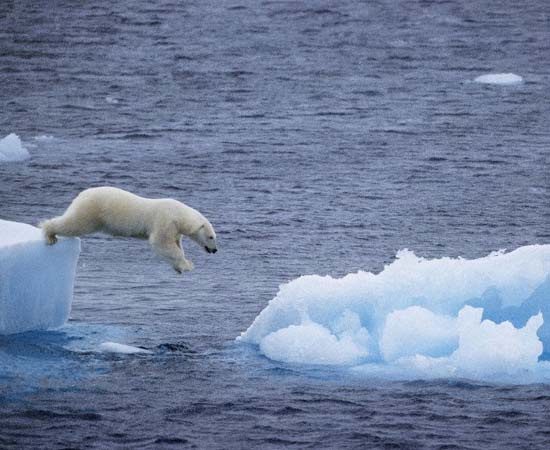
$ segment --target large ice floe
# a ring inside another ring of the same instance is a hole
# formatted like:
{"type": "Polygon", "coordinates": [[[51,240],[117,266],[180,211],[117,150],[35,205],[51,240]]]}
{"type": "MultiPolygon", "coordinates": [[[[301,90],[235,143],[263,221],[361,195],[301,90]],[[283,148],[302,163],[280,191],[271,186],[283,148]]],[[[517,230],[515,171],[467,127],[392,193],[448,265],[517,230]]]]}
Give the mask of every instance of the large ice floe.
{"type": "Polygon", "coordinates": [[[30,158],[30,155],[26,148],[22,144],[20,138],[16,134],[12,133],[0,140],[0,163],[5,162],[9,162],[22,161],[30,158]]]}
{"type": "Polygon", "coordinates": [[[257,345],[260,351],[270,359],[287,363],[343,366],[358,374],[404,379],[443,377],[502,380],[520,383],[550,378],[550,336],[550,327],[543,320],[550,317],[550,245],[531,245],[509,252],[496,252],[482,258],[470,260],[459,258],[424,259],[407,250],[400,251],[395,261],[378,273],[360,272],[337,279],[327,276],[303,276],[280,287],[280,291],[237,340],[257,345]]]}
{"type": "Polygon", "coordinates": [[[80,240],[76,238],[61,238],[55,246],[47,246],[42,237],[40,229],[27,224],[0,220],[0,335],[10,334],[33,330],[41,330],[58,327],[65,323],[70,313],[76,265],[80,250],[80,240]]]}

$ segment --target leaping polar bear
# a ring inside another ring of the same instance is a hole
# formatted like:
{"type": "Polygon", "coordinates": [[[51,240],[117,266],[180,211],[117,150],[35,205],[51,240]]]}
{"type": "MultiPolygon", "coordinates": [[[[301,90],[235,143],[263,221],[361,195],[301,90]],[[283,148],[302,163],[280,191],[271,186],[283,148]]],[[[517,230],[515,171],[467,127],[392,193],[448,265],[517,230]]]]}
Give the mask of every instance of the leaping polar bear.
{"type": "Polygon", "coordinates": [[[84,190],[75,198],[62,216],[45,221],[40,224],[47,244],[51,245],[57,242],[57,235],[75,237],[97,232],[104,232],[114,236],[123,236],[147,239],[157,254],[168,261],[178,273],[193,269],[193,263],[186,259],[180,242],[181,236],[188,236],[208,253],[217,253],[216,234],[210,222],[198,211],[178,201],[171,199],[152,199],[144,198],[118,188],[108,187],[98,187],[84,190]]]}

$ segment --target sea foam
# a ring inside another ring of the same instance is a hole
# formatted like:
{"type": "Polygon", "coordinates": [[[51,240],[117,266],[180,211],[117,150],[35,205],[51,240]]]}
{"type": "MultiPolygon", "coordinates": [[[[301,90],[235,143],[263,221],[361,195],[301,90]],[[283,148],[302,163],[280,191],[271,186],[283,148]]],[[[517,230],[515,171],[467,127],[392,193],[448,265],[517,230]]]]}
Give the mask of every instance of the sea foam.
{"type": "Polygon", "coordinates": [[[550,317],[550,245],[531,245],[509,252],[496,252],[478,259],[449,258],[431,259],[422,258],[407,250],[399,251],[396,260],[379,273],[360,272],[337,279],[327,276],[304,276],[281,286],[279,292],[237,340],[256,345],[263,354],[273,360],[301,364],[340,365],[350,367],[357,373],[403,378],[462,377],[481,379],[500,379],[511,377],[518,381],[550,375],[545,359],[550,359],[550,331],[544,322],[544,317],[550,317]]]}
{"type": "Polygon", "coordinates": [[[0,140],[0,162],[9,162],[22,161],[30,158],[30,155],[26,148],[22,144],[20,138],[16,134],[12,133],[0,140]]]}

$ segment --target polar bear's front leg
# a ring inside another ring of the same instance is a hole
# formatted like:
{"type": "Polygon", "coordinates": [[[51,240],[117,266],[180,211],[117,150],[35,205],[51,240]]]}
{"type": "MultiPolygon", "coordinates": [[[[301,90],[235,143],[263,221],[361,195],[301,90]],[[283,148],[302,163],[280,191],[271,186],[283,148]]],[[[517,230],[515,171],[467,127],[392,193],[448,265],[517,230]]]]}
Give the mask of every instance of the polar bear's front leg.
{"type": "Polygon", "coordinates": [[[193,269],[193,263],[185,258],[183,251],[179,245],[179,241],[173,236],[170,237],[165,234],[155,233],[150,236],[149,241],[155,252],[161,257],[167,260],[178,273],[181,273],[185,271],[189,271],[193,269]]]}

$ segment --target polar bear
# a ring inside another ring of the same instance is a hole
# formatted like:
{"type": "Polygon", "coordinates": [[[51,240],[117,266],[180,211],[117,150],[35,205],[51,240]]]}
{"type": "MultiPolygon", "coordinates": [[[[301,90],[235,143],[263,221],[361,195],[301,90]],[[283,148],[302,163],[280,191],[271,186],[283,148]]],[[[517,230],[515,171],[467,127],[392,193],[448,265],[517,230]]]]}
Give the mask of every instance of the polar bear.
{"type": "Polygon", "coordinates": [[[180,241],[182,235],[189,237],[209,253],[217,253],[216,234],[210,222],[198,211],[178,201],[171,199],[152,199],[144,198],[118,188],[108,187],[97,187],[82,191],[72,202],[62,216],[45,221],[40,224],[47,244],[51,245],[57,242],[57,236],[81,236],[100,231],[115,236],[123,236],[147,239],[157,254],[168,261],[178,273],[193,269],[193,263],[185,258],[180,241]]]}

